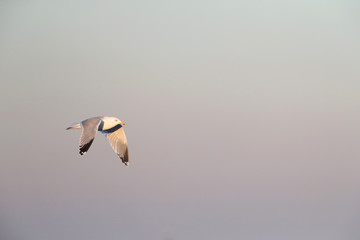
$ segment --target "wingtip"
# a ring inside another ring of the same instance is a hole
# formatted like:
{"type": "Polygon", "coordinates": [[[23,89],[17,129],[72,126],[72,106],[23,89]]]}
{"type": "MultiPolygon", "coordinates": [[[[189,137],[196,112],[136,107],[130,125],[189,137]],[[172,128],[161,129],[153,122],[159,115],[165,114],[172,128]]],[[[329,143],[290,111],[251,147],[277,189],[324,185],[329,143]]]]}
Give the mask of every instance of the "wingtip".
{"type": "Polygon", "coordinates": [[[123,163],[127,166],[129,166],[129,158],[128,149],[127,147],[123,158],[122,159],[123,163]]]}
{"type": "Polygon", "coordinates": [[[128,160],[123,158],[124,157],[120,157],[120,158],[125,165],[125,166],[129,166],[129,161],[125,161],[128,160]]]}
{"type": "Polygon", "coordinates": [[[87,143],[79,146],[80,150],[79,148],[80,151],[78,152],[82,155],[86,154],[92,144],[94,140],[94,138],[92,139],[87,143]]]}
{"type": "Polygon", "coordinates": [[[128,156],[126,154],[125,157],[119,156],[122,161],[125,165],[125,166],[129,166],[128,156]]]}

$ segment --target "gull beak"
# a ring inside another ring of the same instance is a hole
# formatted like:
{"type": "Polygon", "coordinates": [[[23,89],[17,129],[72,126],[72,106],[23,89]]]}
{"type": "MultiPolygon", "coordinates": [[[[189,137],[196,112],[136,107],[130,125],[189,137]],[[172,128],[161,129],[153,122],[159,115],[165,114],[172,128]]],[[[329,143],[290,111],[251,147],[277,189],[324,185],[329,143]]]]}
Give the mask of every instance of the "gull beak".
{"type": "Polygon", "coordinates": [[[124,122],[120,122],[120,124],[125,125],[127,124],[124,122]]]}

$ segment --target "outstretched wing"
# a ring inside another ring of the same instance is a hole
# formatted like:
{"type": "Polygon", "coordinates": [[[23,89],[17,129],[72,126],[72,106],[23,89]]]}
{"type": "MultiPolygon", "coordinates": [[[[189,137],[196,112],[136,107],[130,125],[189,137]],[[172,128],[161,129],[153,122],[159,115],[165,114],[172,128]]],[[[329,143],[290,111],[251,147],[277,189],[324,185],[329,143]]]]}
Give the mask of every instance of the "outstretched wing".
{"type": "Polygon", "coordinates": [[[129,164],[129,160],[128,147],[127,140],[123,127],[121,127],[115,131],[106,134],[110,144],[113,149],[117,154],[125,165],[128,166],[129,164]]]}
{"type": "Polygon", "coordinates": [[[83,155],[87,152],[91,145],[94,140],[97,130],[98,132],[98,127],[101,121],[99,118],[90,118],[81,122],[82,128],[82,133],[80,139],[80,154],[83,155]]]}

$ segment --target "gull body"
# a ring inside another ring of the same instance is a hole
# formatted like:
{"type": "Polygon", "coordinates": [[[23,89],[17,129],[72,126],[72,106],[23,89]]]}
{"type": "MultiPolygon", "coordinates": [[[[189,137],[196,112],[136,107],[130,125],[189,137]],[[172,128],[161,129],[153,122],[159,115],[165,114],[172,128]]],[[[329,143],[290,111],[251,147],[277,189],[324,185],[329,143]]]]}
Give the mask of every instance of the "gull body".
{"type": "Polygon", "coordinates": [[[79,123],[74,124],[65,130],[76,129],[82,129],[82,133],[80,139],[80,154],[83,155],[88,151],[98,131],[104,134],[108,139],[110,144],[113,149],[117,154],[125,165],[128,166],[129,164],[129,159],[127,139],[123,127],[126,124],[115,117],[98,116],[100,117],[95,117],[89,118],[79,123]]]}

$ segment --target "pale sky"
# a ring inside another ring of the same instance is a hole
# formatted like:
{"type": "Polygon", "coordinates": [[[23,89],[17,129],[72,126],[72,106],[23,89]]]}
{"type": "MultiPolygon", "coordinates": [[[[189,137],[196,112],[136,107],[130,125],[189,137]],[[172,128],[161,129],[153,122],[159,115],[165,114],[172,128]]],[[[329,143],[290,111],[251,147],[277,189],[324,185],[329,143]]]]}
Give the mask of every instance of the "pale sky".
{"type": "Polygon", "coordinates": [[[360,3],[348,0],[274,1],[36,1],[0,1],[0,110],[2,118],[0,142],[0,239],[9,240],[99,240],[200,240],[289,240],[355,240],[360,238],[360,152],[360,67],[360,3]],[[130,167],[125,167],[112,150],[104,136],[99,133],[86,156],[78,155],[79,131],[64,131],[72,123],[100,115],[115,116],[126,122],[125,131],[129,141],[130,167]]]}

